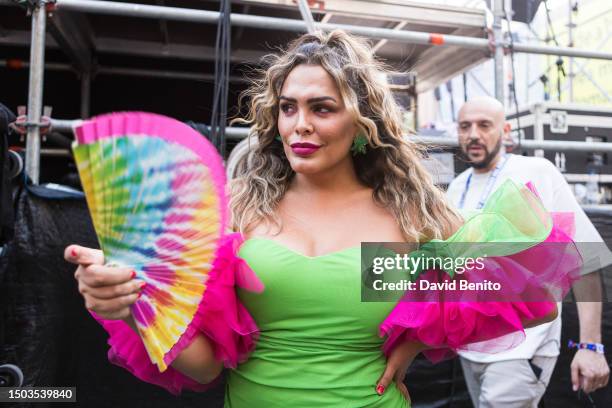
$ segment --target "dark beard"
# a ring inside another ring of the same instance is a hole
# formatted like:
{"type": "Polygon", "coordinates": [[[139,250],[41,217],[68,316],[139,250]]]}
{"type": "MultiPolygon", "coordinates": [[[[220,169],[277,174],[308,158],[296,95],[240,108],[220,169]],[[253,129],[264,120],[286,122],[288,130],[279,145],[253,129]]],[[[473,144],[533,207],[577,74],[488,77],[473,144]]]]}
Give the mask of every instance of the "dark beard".
{"type": "MultiPolygon", "coordinates": [[[[501,149],[502,145],[502,138],[500,138],[495,146],[491,152],[488,152],[485,146],[486,156],[482,161],[478,162],[470,162],[471,167],[478,169],[486,169],[497,155],[501,149]]],[[[466,151],[469,147],[469,144],[466,149],[466,151]]]]}

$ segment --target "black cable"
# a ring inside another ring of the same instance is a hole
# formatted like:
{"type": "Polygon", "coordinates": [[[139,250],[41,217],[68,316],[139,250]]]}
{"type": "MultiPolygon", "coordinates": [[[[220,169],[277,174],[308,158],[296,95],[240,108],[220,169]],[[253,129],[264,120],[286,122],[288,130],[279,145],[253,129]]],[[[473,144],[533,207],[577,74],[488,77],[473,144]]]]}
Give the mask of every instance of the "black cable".
{"type": "Polygon", "coordinates": [[[221,134],[221,150],[223,155],[225,154],[226,146],[226,142],[225,127],[227,123],[227,118],[229,90],[230,65],[231,61],[231,0],[225,0],[225,15],[224,13],[225,20],[225,53],[224,76],[224,83],[225,87],[222,95],[223,99],[221,114],[221,118],[223,126],[223,131],[221,134]]]}
{"type": "MultiPolygon", "coordinates": [[[[558,101],[561,102],[561,76],[566,77],[565,71],[563,67],[564,62],[562,57],[559,55],[555,63],[557,67],[557,81],[558,101]]],[[[547,30],[550,29],[551,37],[557,47],[560,46],[555,34],[551,19],[550,12],[548,5],[548,0],[543,0],[545,8],[547,20],[547,30]]]]}
{"type": "Polygon", "coordinates": [[[221,0],[220,5],[220,16],[217,31],[215,47],[215,81],[212,112],[211,119],[211,139],[213,143],[217,148],[223,157],[225,154],[226,143],[225,131],[227,116],[229,81],[231,46],[231,0],[221,0]]]}
{"type": "MultiPolygon", "coordinates": [[[[210,127],[211,125],[211,140],[215,146],[219,149],[218,136],[218,110],[219,102],[217,96],[220,83],[220,76],[221,74],[219,70],[221,33],[222,21],[222,15],[220,15],[217,30],[215,44],[215,74],[213,94],[213,105],[212,109],[210,127]]],[[[223,0],[220,2],[220,14],[223,10],[223,0]]]]}
{"type": "Polygon", "coordinates": [[[543,0],[543,1],[545,8],[548,26],[547,27],[550,31],[552,40],[553,40],[556,46],[560,46],[557,40],[552,23],[550,15],[550,11],[548,5],[548,0],[543,0]]]}

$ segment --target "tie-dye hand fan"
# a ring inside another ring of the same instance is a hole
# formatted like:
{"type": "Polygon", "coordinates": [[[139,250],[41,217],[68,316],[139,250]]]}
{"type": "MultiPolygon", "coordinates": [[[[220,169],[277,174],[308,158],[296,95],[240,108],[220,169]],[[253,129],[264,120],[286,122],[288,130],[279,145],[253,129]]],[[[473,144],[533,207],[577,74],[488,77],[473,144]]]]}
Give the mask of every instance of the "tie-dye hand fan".
{"type": "Polygon", "coordinates": [[[163,372],[171,360],[169,354],[191,322],[206,291],[207,276],[211,269],[217,246],[226,226],[225,174],[221,158],[212,144],[196,131],[179,121],[155,114],[132,112],[110,114],[96,117],[79,125],[75,130],[77,140],[73,149],[85,194],[99,242],[108,264],[134,268],[138,278],[148,282],[140,298],[132,307],[132,313],[151,360],[163,372]]]}

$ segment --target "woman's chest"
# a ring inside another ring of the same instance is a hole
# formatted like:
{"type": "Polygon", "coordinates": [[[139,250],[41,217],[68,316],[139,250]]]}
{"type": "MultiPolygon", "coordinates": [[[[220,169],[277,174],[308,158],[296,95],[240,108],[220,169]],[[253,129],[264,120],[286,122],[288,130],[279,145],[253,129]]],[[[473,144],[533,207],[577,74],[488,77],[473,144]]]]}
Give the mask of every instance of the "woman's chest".
{"type": "Polygon", "coordinates": [[[297,327],[301,328],[304,336],[312,335],[317,336],[345,336],[372,339],[377,336],[378,326],[393,307],[392,303],[362,301],[362,271],[360,246],[351,247],[316,257],[305,256],[268,239],[252,239],[245,242],[239,253],[263,283],[265,288],[261,295],[240,291],[239,296],[255,319],[262,332],[266,330],[293,330],[297,327]]]}
{"type": "Polygon", "coordinates": [[[309,257],[317,257],[340,252],[345,249],[360,246],[362,242],[399,242],[404,240],[401,231],[395,218],[385,210],[371,206],[357,205],[335,210],[314,207],[309,210],[281,207],[279,213],[280,229],[275,229],[263,225],[251,231],[248,236],[269,239],[299,254],[309,257]]]}

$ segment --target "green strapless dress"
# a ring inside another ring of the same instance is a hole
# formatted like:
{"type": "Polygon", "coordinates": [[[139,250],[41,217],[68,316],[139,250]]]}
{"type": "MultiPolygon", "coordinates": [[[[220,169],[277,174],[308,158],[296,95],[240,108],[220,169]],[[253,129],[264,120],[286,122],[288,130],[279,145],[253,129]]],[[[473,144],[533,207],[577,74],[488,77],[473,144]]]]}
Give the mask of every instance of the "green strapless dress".
{"type": "MultiPolygon", "coordinates": [[[[304,256],[268,239],[256,238],[243,242],[239,233],[222,237],[207,283],[208,288],[188,329],[181,337],[173,354],[180,352],[198,332],[206,335],[220,360],[230,368],[225,403],[227,408],[408,407],[407,403],[393,383],[381,397],[375,393],[375,386],[386,365],[379,330],[387,336],[383,349],[388,350],[407,340],[422,342],[430,348],[423,353],[435,362],[460,350],[502,351],[523,335],[522,322],[546,316],[556,305],[550,301],[443,302],[453,291],[435,291],[424,302],[408,292],[402,302],[361,302],[361,257],[370,258],[358,246],[317,257],[304,256]],[[499,336],[511,336],[503,341],[501,350],[499,336]]],[[[461,278],[476,282],[482,278],[494,278],[516,295],[543,288],[564,297],[580,272],[581,257],[570,238],[574,218],[550,216],[530,189],[506,182],[488,201],[482,212],[474,215],[451,238],[440,242],[444,256],[479,256],[478,247],[466,246],[459,254],[451,243],[498,243],[482,271],[473,268],[461,278]],[[561,246],[539,245],[545,240],[561,246]]],[[[216,384],[201,384],[171,367],[162,372],[151,361],[140,336],[122,320],[104,320],[94,315],[109,334],[109,361],[125,368],[144,381],[159,385],[177,395],[184,389],[203,391],[216,384]]],[[[435,271],[430,271],[436,279],[439,271],[435,271]]]]}
{"type": "Polygon", "coordinates": [[[238,289],[238,296],[256,321],[260,331],[260,336],[255,349],[247,360],[229,373],[225,402],[226,408],[299,408],[334,407],[343,408],[374,407],[397,408],[410,406],[393,383],[381,397],[375,391],[376,382],[385,369],[386,361],[381,349],[384,340],[378,336],[379,326],[396,304],[389,302],[361,302],[360,271],[360,247],[355,247],[316,257],[303,256],[269,239],[253,238],[242,243],[238,255],[244,259],[265,285],[265,290],[259,294],[238,289]]]}

